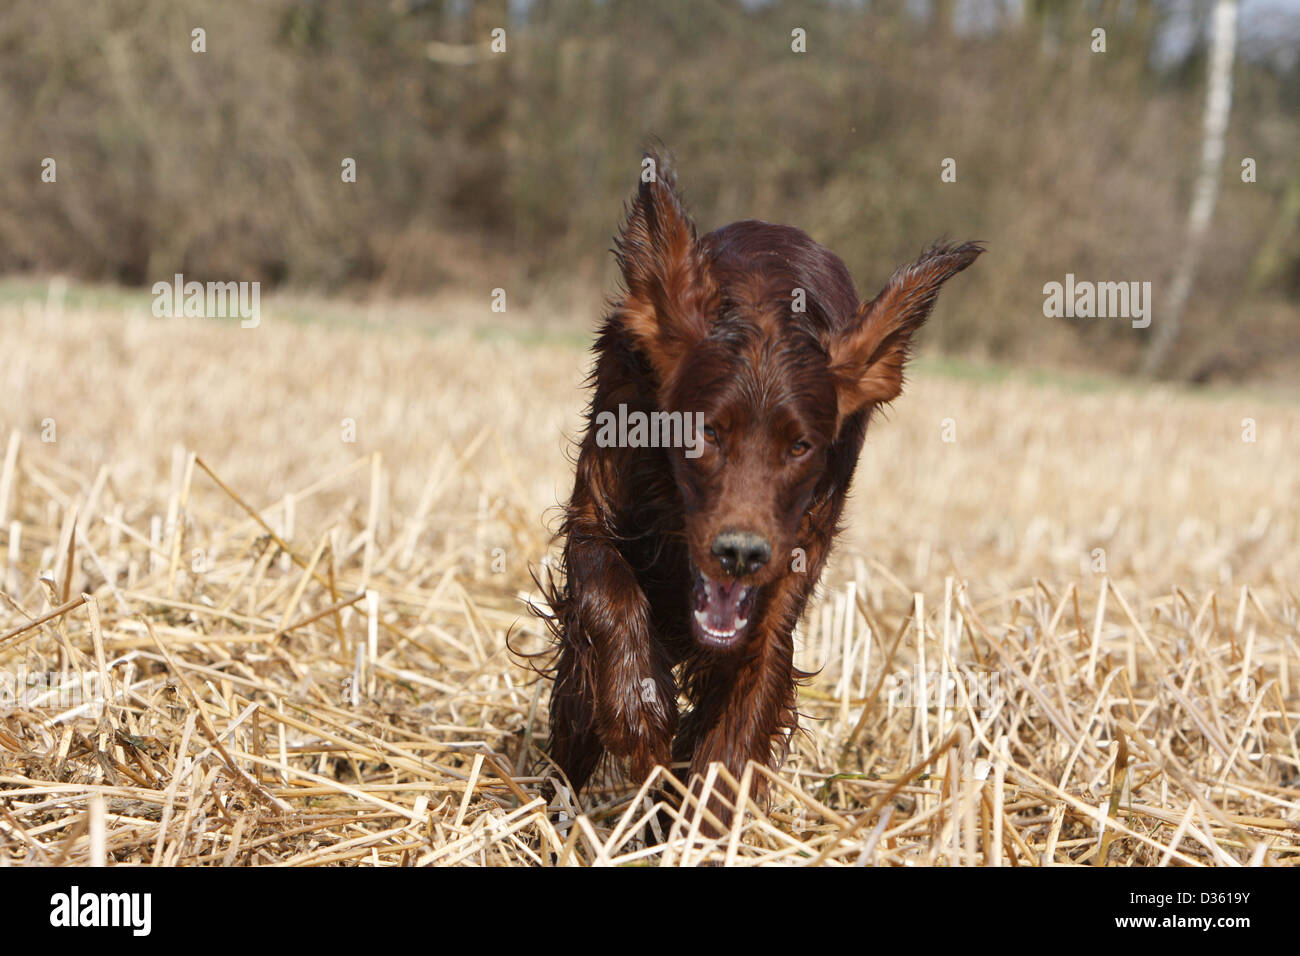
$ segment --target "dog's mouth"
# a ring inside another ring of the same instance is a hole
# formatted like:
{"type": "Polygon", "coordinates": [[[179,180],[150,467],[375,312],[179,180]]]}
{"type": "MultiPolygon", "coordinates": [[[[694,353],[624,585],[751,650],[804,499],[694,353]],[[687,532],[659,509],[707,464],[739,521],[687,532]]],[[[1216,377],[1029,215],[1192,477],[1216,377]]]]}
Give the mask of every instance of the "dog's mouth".
{"type": "Polygon", "coordinates": [[[745,634],[753,604],[755,587],[742,585],[737,581],[714,581],[696,570],[693,591],[693,620],[697,638],[708,647],[729,648],[735,646],[745,634]]]}

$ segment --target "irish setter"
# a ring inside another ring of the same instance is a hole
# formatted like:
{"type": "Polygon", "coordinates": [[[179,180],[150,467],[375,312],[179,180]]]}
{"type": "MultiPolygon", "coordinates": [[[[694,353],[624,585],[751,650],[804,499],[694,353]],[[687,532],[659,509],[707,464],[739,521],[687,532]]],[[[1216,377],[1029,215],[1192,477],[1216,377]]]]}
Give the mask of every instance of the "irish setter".
{"type": "MultiPolygon", "coordinates": [[[[642,782],[656,765],[689,764],[688,781],[719,760],[738,780],[748,760],[777,767],[797,724],[796,687],[792,632],[826,562],[872,412],[899,395],[913,335],[926,319],[944,282],[973,262],[983,249],[976,243],[936,245],[893,275],[877,297],[862,304],[844,262],[797,228],[747,219],[699,237],[677,191],[674,173],[650,152],[615,249],[626,292],[614,302],[595,345],[594,390],[563,527],[563,584],[548,587],[556,643],[548,751],[576,790],[582,788],[606,753],[629,762],[632,775],[642,782]],[[690,706],[679,712],[679,692],[690,706]]],[[[709,805],[724,824],[732,817],[726,805],[709,805]]],[[[764,797],[761,778],[755,778],[754,798],[764,797]]]]}

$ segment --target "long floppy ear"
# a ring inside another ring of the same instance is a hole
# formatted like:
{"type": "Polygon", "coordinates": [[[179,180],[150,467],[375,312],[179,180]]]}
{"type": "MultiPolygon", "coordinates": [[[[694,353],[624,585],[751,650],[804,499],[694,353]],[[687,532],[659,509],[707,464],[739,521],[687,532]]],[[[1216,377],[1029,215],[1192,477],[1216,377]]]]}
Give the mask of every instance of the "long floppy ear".
{"type": "Polygon", "coordinates": [[[896,271],[879,294],[861,307],[851,323],[833,336],[828,345],[831,373],[835,380],[840,421],[867,405],[892,401],[902,392],[904,366],[910,354],[912,338],[931,312],[942,284],[974,261],[984,249],[978,242],[951,245],[935,244],[915,262],[896,271]]]}
{"type": "Polygon", "coordinates": [[[614,249],[627,291],[621,314],[625,327],[632,333],[658,373],[661,381],[668,381],[684,354],[707,333],[710,303],[717,291],[699,250],[694,226],[677,193],[674,170],[656,154],[648,151],[642,159],[641,186],[628,208],[626,219],[614,249]]]}

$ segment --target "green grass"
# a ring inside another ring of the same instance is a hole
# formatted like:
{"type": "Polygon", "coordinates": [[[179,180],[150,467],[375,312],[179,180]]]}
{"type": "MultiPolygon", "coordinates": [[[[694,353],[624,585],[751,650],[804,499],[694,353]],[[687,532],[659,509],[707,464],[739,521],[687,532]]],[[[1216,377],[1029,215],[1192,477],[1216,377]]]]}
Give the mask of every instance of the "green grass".
{"type": "MultiPolygon", "coordinates": [[[[1143,392],[1153,387],[1153,383],[1136,376],[1109,375],[1099,371],[1019,366],[989,361],[968,359],[959,356],[918,354],[911,362],[911,368],[923,375],[992,384],[1014,382],[1076,394],[1094,394],[1120,392],[1143,392]]],[[[1278,404],[1296,404],[1297,391],[1285,387],[1249,383],[1205,386],[1176,382],[1160,383],[1160,387],[1172,389],[1181,395],[1195,400],[1214,401],[1246,399],[1278,404]]]]}
{"type": "MultiPolygon", "coordinates": [[[[921,375],[992,384],[1012,381],[1078,394],[1146,390],[1152,386],[1141,378],[1108,374],[1100,371],[1020,366],[953,355],[921,354],[914,359],[911,367],[921,375]]],[[[396,330],[411,331],[435,339],[450,332],[463,330],[470,324],[464,315],[447,315],[444,307],[432,302],[420,320],[401,319],[376,323],[369,318],[370,306],[345,297],[321,298],[318,302],[290,291],[267,296],[265,311],[277,320],[297,324],[368,330],[380,333],[396,330]]],[[[484,308],[484,318],[473,324],[471,334],[476,341],[517,343],[525,346],[585,349],[592,343],[599,316],[593,313],[585,326],[575,323],[534,325],[521,321],[494,320],[484,308]]],[[[153,294],[147,289],[69,280],[65,296],[66,307],[151,312],[153,294]]],[[[1294,405],[1297,391],[1285,387],[1251,384],[1202,386],[1168,382],[1167,386],[1191,398],[1212,401],[1242,399],[1294,405]]],[[[45,303],[51,279],[22,276],[0,278],[0,305],[16,305],[26,302],[45,303]]],[[[411,312],[410,304],[397,303],[392,311],[411,312]]]]}

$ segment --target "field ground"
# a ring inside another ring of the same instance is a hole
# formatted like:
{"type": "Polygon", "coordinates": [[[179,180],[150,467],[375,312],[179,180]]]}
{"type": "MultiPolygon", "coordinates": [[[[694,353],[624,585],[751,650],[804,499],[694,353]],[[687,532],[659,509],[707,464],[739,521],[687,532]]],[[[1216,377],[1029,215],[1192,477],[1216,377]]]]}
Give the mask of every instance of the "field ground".
{"type": "Polygon", "coordinates": [[[0,302],[0,863],[222,864],[688,864],[711,858],[738,864],[1293,865],[1300,861],[1300,454],[1300,398],[1031,380],[1025,375],[958,374],[942,363],[923,363],[896,407],[873,423],[837,553],[800,635],[799,663],[819,673],[800,694],[803,728],[776,782],[771,810],[754,809],[717,845],[696,838],[698,813],[665,834],[639,825],[645,804],[615,770],[579,806],[545,808],[540,798],[547,686],[507,649],[540,650],[544,632],[526,608],[570,474],[568,440],[577,430],[587,358],[574,322],[539,328],[514,319],[488,334],[470,332],[470,307],[436,311],[437,335],[377,308],[356,321],[309,322],[314,307],[264,303],[263,324],[153,318],[134,304],[32,296],[6,285],[0,302]],[[956,674],[955,692],[920,701],[912,688],[944,686],[956,674]]]}

